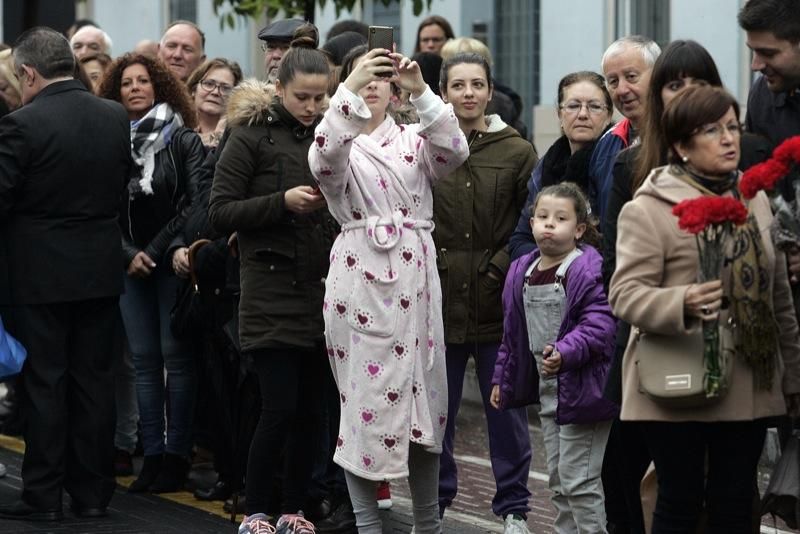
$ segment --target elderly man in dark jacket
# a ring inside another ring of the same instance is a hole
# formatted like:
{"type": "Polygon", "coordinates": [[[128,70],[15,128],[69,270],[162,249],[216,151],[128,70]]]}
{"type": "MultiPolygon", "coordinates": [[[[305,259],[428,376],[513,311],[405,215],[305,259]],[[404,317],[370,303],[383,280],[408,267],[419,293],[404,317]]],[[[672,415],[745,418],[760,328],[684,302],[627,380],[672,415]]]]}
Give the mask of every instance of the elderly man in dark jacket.
{"type": "Polygon", "coordinates": [[[21,403],[26,423],[24,434],[26,449],[22,468],[23,492],[18,501],[0,504],[0,516],[7,519],[58,520],[62,518],[62,490],[69,492],[74,514],[90,517],[103,516],[116,484],[112,472],[114,445],[114,394],[111,367],[113,337],[122,278],[119,271],[122,256],[118,214],[123,185],[131,167],[129,122],[121,105],[96,98],[72,77],[74,61],[67,39],[50,28],[34,28],[24,33],[13,46],[15,68],[22,85],[23,107],[0,120],[0,306],[9,331],[25,346],[29,354],[22,373],[21,403]]]}

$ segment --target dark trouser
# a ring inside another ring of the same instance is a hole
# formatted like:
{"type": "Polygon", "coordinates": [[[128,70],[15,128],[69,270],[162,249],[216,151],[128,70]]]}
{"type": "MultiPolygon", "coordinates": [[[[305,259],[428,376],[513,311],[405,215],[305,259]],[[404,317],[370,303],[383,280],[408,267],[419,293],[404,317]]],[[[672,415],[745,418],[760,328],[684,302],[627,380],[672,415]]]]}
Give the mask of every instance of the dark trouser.
{"type": "Polygon", "coordinates": [[[296,513],[304,507],[318,446],[315,434],[320,422],[324,372],[330,372],[328,361],[322,349],[293,348],[265,349],[250,352],[258,375],[262,401],[261,416],[250,446],[246,479],[246,515],[267,511],[272,499],[274,490],[273,480],[279,469],[284,469],[281,513],[296,513]]]}
{"type": "Polygon", "coordinates": [[[440,462],[439,485],[440,514],[450,505],[457,494],[457,468],[454,456],[455,421],[460,405],[467,363],[471,354],[475,356],[476,371],[487,420],[490,458],[497,489],[492,502],[492,510],[498,517],[513,513],[525,516],[529,510],[530,492],[527,487],[531,456],[531,450],[526,408],[498,411],[489,404],[492,387],[491,383],[498,347],[498,343],[472,344],[447,344],[446,358],[448,385],[448,418],[440,462]]]}
{"type": "Polygon", "coordinates": [[[651,461],[640,423],[616,419],[613,423],[605,454],[602,476],[605,498],[607,519],[616,529],[616,533],[645,534],[645,530],[640,491],[641,481],[651,461]]]}
{"type": "Polygon", "coordinates": [[[23,369],[20,400],[25,421],[24,436],[26,448],[22,469],[23,500],[37,508],[60,508],[62,501],[62,488],[70,494],[75,504],[84,507],[105,507],[110,500],[115,488],[113,469],[115,419],[112,361],[115,324],[118,318],[118,297],[62,303],[13,307],[9,331],[27,348],[28,356],[23,369]]]}
{"type": "Polygon", "coordinates": [[[336,503],[342,497],[346,497],[348,493],[344,470],[337,464],[333,460],[340,422],[340,401],[339,392],[331,371],[329,370],[325,375],[323,381],[323,393],[322,420],[314,435],[319,444],[314,464],[309,497],[312,501],[319,501],[326,497],[332,497],[336,503]]]}
{"type": "Polygon", "coordinates": [[[710,534],[749,534],[752,530],[754,480],[766,433],[766,423],[760,420],[740,422],[696,423],[691,422],[681,423],[649,422],[641,423],[645,438],[654,461],[658,478],[658,495],[651,534],[694,533],[704,502],[708,517],[706,532],[710,534]]]}

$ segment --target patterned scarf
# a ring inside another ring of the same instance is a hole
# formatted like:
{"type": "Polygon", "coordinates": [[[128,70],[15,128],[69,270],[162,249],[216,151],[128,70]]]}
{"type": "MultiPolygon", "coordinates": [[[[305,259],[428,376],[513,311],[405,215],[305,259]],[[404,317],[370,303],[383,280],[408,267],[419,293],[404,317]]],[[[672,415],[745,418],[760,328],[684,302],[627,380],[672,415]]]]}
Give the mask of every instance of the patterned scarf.
{"type": "MultiPolygon", "coordinates": [[[[760,390],[768,390],[772,389],[778,343],[777,325],[769,299],[770,276],[760,230],[754,214],[750,213],[745,224],[734,229],[732,257],[725,262],[731,264],[730,294],[732,303],[731,314],[735,322],[735,340],[737,353],[751,369],[753,373],[754,387],[760,390]]],[[[707,195],[721,195],[727,190],[738,191],[734,188],[738,182],[738,173],[734,173],[731,179],[723,181],[716,186],[707,179],[694,175],[685,168],[680,169],[686,174],[675,173],[686,182],[707,195]]]]}
{"type": "Polygon", "coordinates": [[[752,370],[755,389],[768,390],[772,388],[775,371],[775,360],[778,348],[777,325],[769,299],[770,276],[767,267],[767,260],[758,223],[751,212],[746,223],[735,230],[732,263],[731,293],[732,301],[732,314],[736,324],[736,351],[752,370]]]}
{"type": "Polygon", "coordinates": [[[152,182],[154,167],[155,155],[168,145],[174,132],[184,124],[180,114],[175,113],[168,103],[156,104],[141,120],[131,123],[131,142],[132,156],[135,163],[128,185],[129,194],[132,199],[140,196],[153,194],[152,182]]]}

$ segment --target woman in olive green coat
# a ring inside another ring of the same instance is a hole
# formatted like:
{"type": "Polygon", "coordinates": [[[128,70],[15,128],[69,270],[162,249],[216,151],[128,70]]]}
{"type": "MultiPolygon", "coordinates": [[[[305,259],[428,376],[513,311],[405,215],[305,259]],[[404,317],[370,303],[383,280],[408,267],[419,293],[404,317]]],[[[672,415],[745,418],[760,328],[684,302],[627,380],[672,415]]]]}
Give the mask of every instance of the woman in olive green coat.
{"type": "Polygon", "coordinates": [[[501,295],[504,279],[510,260],[506,244],[515,226],[527,195],[527,183],[537,159],[533,147],[497,115],[485,116],[486,107],[492,96],[491,74],[488,62],[481,55],[461,53],[443,63],[440,80],[443,100],[452,104],[462,130],[468,138],[470,150],[469,159],[434,187],[434,237],[443,296],[448,392],[448,418],[440,464],[439,501],[442,510],[451,504],[457,492],[457,473],[453,453],[455,422],[460,402],[467,361],[473,354],[479,384],[486,408],[492,465],[497,487],[492,507],[494,512],[518,528],[523,525],[530,495],[527,483],[531,452],[527,431],[527,417],[524,407],[501,412],[491,408],[488,402],[496,357],[503,330],[501,295]]]}

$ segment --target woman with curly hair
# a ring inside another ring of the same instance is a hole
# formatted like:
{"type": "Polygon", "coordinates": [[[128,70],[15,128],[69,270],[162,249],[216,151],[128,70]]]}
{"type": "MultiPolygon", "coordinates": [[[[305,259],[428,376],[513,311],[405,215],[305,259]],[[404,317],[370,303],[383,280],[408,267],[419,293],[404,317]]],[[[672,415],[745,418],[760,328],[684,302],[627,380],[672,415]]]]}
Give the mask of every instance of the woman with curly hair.
{"type": "Polygon", "coordinates": [[[189,469],[188,456],[192,446],[191,427],[196,381],[192,351],[185,341],[177,339],[170,330],[169,317],[175,298],[179,276],[186,276],[189,267],[186,248],[178,248],[167,255],[171,241],[182,232],[187,215],[196,199],[198,175],[205,154],[200,138],[192,130],[196,125],[196,118],[188,92],[163,64],[144,55],[125,54],[111,65],[98,91],[99,96],[120,102],[128,112],[131,123],[131,145],[135,166],[121,207],[120,222],[123,238],[125,278],[125,293],[119,301],[136,373],[136,387],[145,457],[143,469],[128,491],[162,493],[181,489],[189,469]],[[170,395],[166,445],[164,439],[164,417],[165,395],[170,395]],[[165,389],[164,366],[167,371],[167,385],[165,389]]]}

